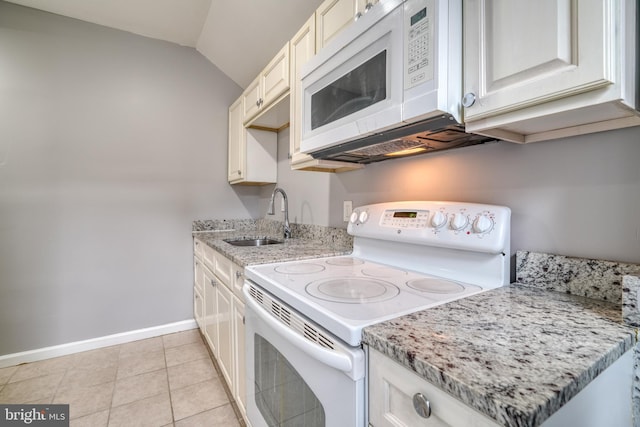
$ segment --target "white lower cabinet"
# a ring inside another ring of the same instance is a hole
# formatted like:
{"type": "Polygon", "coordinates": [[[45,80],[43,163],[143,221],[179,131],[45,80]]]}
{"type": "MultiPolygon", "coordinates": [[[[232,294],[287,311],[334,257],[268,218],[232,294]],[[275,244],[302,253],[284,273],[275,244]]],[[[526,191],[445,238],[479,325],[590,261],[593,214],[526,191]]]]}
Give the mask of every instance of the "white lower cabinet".
{"type": "Polygon", "coordinates": [[[244,330],[245,332],[244,321],[245,305],[241,300],[234,296],[232,309],[233,313],[233,332],[232,334],[234,343],[235,365],[235,371],[234,375],[235,381],[235,388],[232,392],[236,398],[236,402],[242,414],[246,414],[246,395],[245,372],[245,345],[244,330]]]}
{"type": "Polygon", "coordinates": [[[213,274],[206,268],[204,268],[205,287],[204,288],[204,336],[214,355],[217,355],[218,342],[217,311],[217,292],[216,288],[218,284],[213,274]]]}
{"type": "Polygon", "coordinates": [[[218,347],[217,360],[222,373],[230,387],[233,391],[234,380],[233,373],[234,356],[232,333],[232,295],[230,290],[225,286],[221,284],[217,287],[216,304],[216,321],[218,337],[218,347]]]}
{"type": "MultiPolygon", "coordinates": [[[[204,268],[200,257],[196,256],[194,259],[194,317],[199,328],[204,335],[204,321],[204,268]]],[[[193,249],[198,249],[198,245],[196,244],[193,249]]],[[[197,256],[199,252],[195,252],[197,256]]]]}
{"type": "Polygon", "coordinates": [[[430,427],[499,427],[497,423],[484,415],[467,406],[463,403],[376,350],[369,348],[369,424],[373,427],[417,427],[421,426],[430,427]],[[426,408],[427,401],[430,409],[430,416],[426,418],[418,413],[414,406],[414,396],[418,403],[418,407],[423,404],[422,408],[426,408]]]}
{"type": "Polygon", "coordinates": [[[245,416],[245,399],[244,310],[244,304],[241,289],[243,278],[243,269],[221,254],[196,239],[194,243],[194,316],[215,358],[225,380],[243,416],[245,416]]]}
{"type": "MultiPolygon", "coordinates": [[[[477,411],[383,354],[369,347],[369,426],[374,427],[498,427],[500,424],[477,411]],[[414,398],[419,408],[425,408],[424,403],[428,400],[431,414],[427,419],[421,416],[415,406],[414,398]]],[[[613,426],[633,426],[631,393],[634,368],[633,350],[629,350],[559,409],[542,423],[539,427],[564,427],[571,426],[590,427],[613,426]]]]}
{"type": "Polygon", "coordinates": [[[199,328],[203,333],[204,327],[204,298],[201,292],[194,288],[194,317],[199,328]]]}

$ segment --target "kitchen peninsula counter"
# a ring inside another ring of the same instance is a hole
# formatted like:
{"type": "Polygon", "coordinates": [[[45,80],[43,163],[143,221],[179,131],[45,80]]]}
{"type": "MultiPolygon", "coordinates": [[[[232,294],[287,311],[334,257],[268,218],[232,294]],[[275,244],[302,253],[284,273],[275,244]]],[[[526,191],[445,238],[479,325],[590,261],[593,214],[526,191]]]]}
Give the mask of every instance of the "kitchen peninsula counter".
{"type": "Polygon", "coordinates": [[[620,304],[528,286],[513,284],[365,328],[363,336],[364,342],[471,407],[506,426],[538,426],[573,397],[598,375],[635,346],[635,328],[624,323],[620,304]]]}

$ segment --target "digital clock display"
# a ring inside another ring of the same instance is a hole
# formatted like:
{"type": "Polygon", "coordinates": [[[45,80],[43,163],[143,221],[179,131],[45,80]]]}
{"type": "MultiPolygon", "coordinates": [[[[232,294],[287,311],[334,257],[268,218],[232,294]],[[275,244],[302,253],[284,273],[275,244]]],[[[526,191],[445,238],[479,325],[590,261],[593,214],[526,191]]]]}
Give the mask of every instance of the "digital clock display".
{"type": "Polygon", "coordinates": [[[403,211],[401,212],[394,212],[393,218],[416,218],[417,216],[417,212],[411,212],[403,211]]]}
{"type": "Polygon", "coordinates": [[[412,27],[414,25],[421,20],[426,17],[427,12],[426,8],[423,8],[417,13],[410,17],[410,23],[412,27]]]}

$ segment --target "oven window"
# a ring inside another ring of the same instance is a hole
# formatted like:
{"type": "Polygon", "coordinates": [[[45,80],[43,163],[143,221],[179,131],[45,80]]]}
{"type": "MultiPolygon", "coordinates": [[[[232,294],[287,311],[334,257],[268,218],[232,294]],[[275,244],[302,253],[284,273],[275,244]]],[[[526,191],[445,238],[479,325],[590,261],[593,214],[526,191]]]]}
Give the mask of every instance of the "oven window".
{"type": "Polygon", "coordinates": [[[380,53],[312,95],[311,100],[311,126],[312,130],[364,109],[386,98],[386,50],[380,53]]]}
{"type": "Polygon", "coordinates": [[[259,335],[254,334],[254,344],[255,400],[257,406],[268,426],[284,427],[289,426],[325,427],[325,417],[324,410],[320,402],[298,373],[275,347],[259,335]]]}

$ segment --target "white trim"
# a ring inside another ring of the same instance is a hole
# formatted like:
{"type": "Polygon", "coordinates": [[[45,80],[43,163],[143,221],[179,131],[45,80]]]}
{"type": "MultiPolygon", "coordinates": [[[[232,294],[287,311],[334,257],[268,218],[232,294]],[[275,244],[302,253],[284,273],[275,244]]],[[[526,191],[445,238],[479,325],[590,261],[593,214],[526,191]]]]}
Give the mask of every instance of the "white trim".
{"type": "Polygon", "coordinates": [[[182,321],[146,328],[100,337],[32,350],[0,356],[0,368],[17,365],[18,364],[37,361],[110,346],[163,335],[178,332],[194,329],[198,327],[195,319],[190,319],[182,321]]]}

